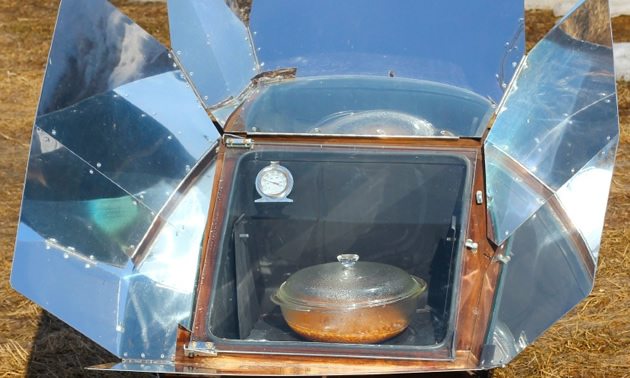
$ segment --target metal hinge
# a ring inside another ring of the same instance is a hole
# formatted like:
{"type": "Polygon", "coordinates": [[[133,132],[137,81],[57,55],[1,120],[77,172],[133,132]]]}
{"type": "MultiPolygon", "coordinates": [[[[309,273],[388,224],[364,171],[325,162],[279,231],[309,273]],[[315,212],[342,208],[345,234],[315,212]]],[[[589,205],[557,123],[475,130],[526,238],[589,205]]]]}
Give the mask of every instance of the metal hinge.
{"type": "Polygon", "coordinates": [[[252,147],[254,143],[254,141],[250,138],[244,138],[231,135],[225,135],[223,136],[224,140],[224,144],[229,148],[244,148],[248,149],[252,147]]]}
{"type": "Polygon", "coordinates": [[[465,242],[465,247],[469,249],[473,254],[477,252],[478,248],[478,243],[475,242],[471,239],[467,239],[465,242]]]}
{"type": "Polygon", "coordinates": [[[188,346],[184,346],[184,354],[190,358],[197,356],[217,356],[217,354],[214,343],[210,342],[200,343],[193,341],[188,346]]]}
{"type": "Polygon", "coordinates": [[[511,257],[507,255],[501,254],[500,253],[496,255],[495,254],[494,261],[498,261],[504,264],[507,264],[511,261],[511,257]]]}

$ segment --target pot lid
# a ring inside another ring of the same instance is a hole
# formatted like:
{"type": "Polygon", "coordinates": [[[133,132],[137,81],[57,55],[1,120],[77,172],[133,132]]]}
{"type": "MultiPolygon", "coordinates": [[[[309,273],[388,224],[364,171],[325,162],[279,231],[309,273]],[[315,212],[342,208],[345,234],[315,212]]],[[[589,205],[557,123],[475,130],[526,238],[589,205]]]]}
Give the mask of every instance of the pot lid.
{"type": "Polygon", "coordinates": [[[311,308],[346,308],[369,307],[391,303],[419,294],[426,288],[426,283],[419,278],[413,277],[403,270],[394,266],[380,263],[368,262],[359,262],[359,256],[355,254],[342,254],[337,257],[338,262],[316,265],[303,269],[295,273],[284,283],[273,297],[274,302],[297,309],[307,310],[311,308]]]}

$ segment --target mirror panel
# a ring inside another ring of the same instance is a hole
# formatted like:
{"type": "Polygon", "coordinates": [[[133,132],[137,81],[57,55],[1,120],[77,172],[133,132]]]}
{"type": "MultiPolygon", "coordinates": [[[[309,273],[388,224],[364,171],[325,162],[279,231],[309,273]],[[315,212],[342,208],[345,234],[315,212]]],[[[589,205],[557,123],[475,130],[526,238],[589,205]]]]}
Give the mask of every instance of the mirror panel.
{"type": "Polygon", "coordinates": [[[214,152],[219,135],[173,56],[165,47],[104,0],[64,0],[60,7],[33,132],[11,278],[13,287],[67,323],[120,357],[170,360],[175,343],[177,324],[189,324],[200,250],[214,177],[214,152]]]}
{"type": "Polygon", "coordinates": [[[583,0],[530,52],[508,93],[485,143],[488,201],[489,237],[505,249],[502,272],[494,304],[493,319],[484,349],[482,366],[486,368],[500,366],[507,363],[588,295],[592,289],[619,134],[619,129],[608,0],[583,0]]]}
{"type": "Polygon", "coordinates": [[[168,0],[168,8],[171,42],[177,57],[185,68],[185,73],[194,85],[201,99],[211,110],[222,125],[227,118],[219,110],[227,106],[229,108],[250,83],[250,79],[260,73],[254,54],[248,29],[223,0],[168,0]]]}
{"type": "Polygon", "coordinates": [[[454,0],[434,2],[409,0],[393,2],[385,0],[371,1],[368,6],[362,1],[310,0],[306,1],[275,0],[273,1],[253,1],[249,24],[261,70],[268,71],[297,67],[297,76],[360,75],[391,76],[429,80],[453,85],[471,90],[482,96],[499,102],[524,52],[524,38],[523,27],[524,7],[522,1],[509,1],[485,0],[473,2],[454,0]]]}
{"type": "Polygon", "coordinates": [[[524,222],[542,203],[525,211],[515,202],[506,199],[514,194],[511,189],[503,190],[505,184],[500,173],[492,174],[490,167],[494,165],[503,166],[500,170],[515,172],[515,185],[526,185],[546,201],[607,145],[618,137],[619,130],[610,22],[608,15],[608,5],[606,0],[589,0],[583,2],[573,13],[568,15],[530,52],[507,94],[485,143],[485,149],[491,153],[486,165],[488,170],[487,189],[492,199],[487,202],[489,216],[493,220],[491,238],[499,245],[524,222]]]}

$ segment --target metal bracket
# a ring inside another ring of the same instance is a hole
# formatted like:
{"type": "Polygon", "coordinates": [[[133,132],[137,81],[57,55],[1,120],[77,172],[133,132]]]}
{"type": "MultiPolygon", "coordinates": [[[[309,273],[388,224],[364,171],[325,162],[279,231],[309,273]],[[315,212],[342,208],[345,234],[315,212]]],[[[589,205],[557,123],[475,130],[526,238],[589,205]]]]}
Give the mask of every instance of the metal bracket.
{"type": "Polygon", "coordinates": [[[511,261],[511,257],[503,254],[498,254],[494,257],[494,261],[498,261],[504,264],[506,264],[510,262],[511,261]]]}
{"type": "Polygon", "coordinates": [[[465,247],[469,249],[473,254],[477,252],[478,250],[478,243],[475,242],[471,239],[467,239],[465,242],[465,247]]]}
{"type": "Polygon", "coordinates": [[[184,346],[184,353],[187,357],[192,358],[196,356],[217,356],[217,352],[215,348],[214,343],[210,342],[200,343],[193,341],[188,346],[184,346]]]}
{"type": "Polygon", "coordinates": [[[479,204],[479,205],[483,203],[483,192],[480,190],[479,190],[475,192],[476,203],[479,204]]]}
{"type": "Polygon", "coordinates": [[[230,135],[226,135],[225,137],[224,135],[224,142],[227,148],[243,148],[248,149],[252,147],[254,143],[254,141],[250,138],[243,138],[235,136],[230,135]]]}

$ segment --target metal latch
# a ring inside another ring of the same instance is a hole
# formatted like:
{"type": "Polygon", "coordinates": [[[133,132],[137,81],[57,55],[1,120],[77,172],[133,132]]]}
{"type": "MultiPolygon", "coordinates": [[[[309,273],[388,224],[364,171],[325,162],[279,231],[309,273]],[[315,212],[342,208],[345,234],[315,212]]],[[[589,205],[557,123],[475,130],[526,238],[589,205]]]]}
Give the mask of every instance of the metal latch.
{"type": "Polygon", "coordinates": [[[253,145],[253,140],[250,138],[242,138],[234,136],[225,136],[224,138],[226,147],[231,148],[251,148],[253,145]]]}
{"type": "Polygon", "coordinates": [[[496,254],[494,260],[497,261],[498,261],[504,264],[506,264],[510,262],[511,261],[511,257],[503,254],[496,254]]]}
{"type": "Polygon", "coordinates": [[[475,242],[471,239],[467,239],[465,242],[465,247],[469,249],[473,254],[477,252],[478,248],[478,243],[475,242]]]}
{"type": "Polygon", "coordinates": [[[477,190],[475,195],[476,201],[476,203],[480,205],[481,204],[483,203],[483,192],[481,190],[477,190]]]}

